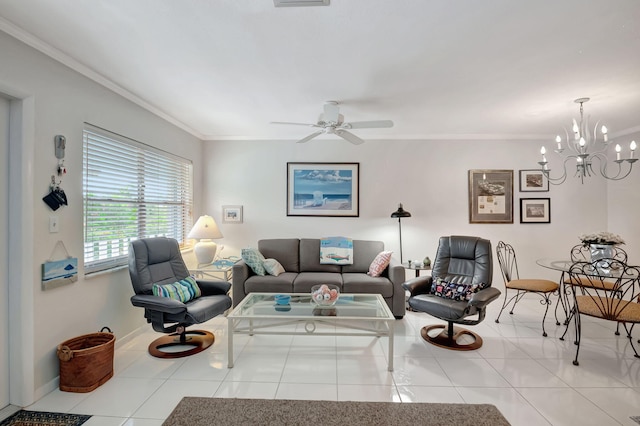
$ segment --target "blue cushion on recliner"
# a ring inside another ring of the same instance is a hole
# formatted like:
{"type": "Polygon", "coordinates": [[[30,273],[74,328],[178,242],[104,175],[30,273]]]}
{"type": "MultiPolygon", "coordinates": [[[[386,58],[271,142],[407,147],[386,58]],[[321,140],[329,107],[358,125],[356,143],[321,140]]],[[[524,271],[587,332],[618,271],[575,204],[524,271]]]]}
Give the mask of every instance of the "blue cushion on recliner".
{"type": "Polygon", "coordinates": [[[179,301],[185,303],[196,298],[201,296],[201,291],[193,277],[189,277],[174,283],[161,285],[157,284],[153,284],[152,291],[155,296],[168,297],[179,301]]]}

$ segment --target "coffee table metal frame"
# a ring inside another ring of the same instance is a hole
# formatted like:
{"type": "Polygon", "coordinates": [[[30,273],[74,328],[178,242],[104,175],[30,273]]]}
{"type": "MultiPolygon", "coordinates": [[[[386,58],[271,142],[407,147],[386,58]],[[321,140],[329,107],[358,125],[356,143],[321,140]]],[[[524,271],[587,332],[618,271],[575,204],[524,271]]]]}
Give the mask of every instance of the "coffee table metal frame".
{"type": "Polygon", "coordinates": [[[227,317],[228,325],[228,368],[234,367],[233,349],[233,334],[292,335],[369,336],[381,337],[385,335],[388,339],[388,371],[393,371],[394,324],[396,319],[380,294],[342,294],[334,307],[316,307],[309,294],[291,293],[291,304],[284,307],[275,305],[273,297],[277,293],[249,293],[227,317]],[[304,331],[278,330],[273,327],[304,323],[304,331]],[[328,324],[335,327],[335,331],[325,329],[318,331],[315,324],[328,324]],[[357,315],[358,310],[365,312],[373,308],[376,312],[375,316],[357,315]],[[292,307],[291,311],[285,308],[292,307]],[[343,328],[347,331],[338,331],[343,328]]]}

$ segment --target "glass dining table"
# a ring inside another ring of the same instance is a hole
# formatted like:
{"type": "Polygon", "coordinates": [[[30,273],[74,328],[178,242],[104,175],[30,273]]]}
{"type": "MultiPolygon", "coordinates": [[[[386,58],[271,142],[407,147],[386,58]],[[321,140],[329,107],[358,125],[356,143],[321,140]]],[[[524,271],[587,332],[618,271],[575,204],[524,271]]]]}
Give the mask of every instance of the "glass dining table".
{"type": "MultiPolygon", "coordinates": [[[[562,260],[546,258],[536,260],[536,264],[543,267],[561,272],[559,284],[559,295],[555,310],[556,325],[561,325],[560,321],[558,317],[558,309],[561,304],[565,315],[564,325],[568,326],[573,314],[573,309],[570,303],[570,289],[571,285],[567,276],[571,269],[577,262],[570,260],[562,260]]],[[[634,268],[616,269],[612,268],[607,271],[597,270],[594,266],[593,271],[593,276],[601,277],[604,279],[616,280],[623,279],[638,279],[638,269],[634,268]]],[[[581,268],[579,273],[584,273],[585,269],[581,268]]]]}
{"type": "MultiPolygon", "coordinates": [[[[576,262],[569,260],[560,260],[545,258],[536,260],[536,264],[543,267],[559,271],[563,273],[568,273],[576,262]]],[[[594,267],[594,276],[596,275],[614,279],[621,278],[628,278],[632,279],[637,277],[637,269],[611,269],[607,272],[597,271],[594,267]]]]}

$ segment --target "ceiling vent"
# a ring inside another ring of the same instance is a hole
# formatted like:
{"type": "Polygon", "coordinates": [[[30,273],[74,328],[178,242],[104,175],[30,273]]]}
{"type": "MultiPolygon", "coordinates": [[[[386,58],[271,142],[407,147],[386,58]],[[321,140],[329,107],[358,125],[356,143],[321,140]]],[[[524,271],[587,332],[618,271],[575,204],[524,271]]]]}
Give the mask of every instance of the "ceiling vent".
{"type": "Polygon", "coordinates": [[[329,6],[330,0],[274,0],[275,7],[295,7],[316,6],[329,6]]]}

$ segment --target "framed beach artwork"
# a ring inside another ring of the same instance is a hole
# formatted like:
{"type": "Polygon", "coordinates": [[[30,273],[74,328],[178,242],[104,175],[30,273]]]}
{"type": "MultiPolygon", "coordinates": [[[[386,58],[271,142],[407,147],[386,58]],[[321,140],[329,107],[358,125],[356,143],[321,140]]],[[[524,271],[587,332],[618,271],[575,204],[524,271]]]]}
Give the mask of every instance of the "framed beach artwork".
{"type": "Polygon", "coordinates": [[[469,223],[513,223],[513,170],[469,170],[469,223]]]}
{"type": "Polygon", "coordinates": [[[520,198],[520,223],[550,223],[550,198],[520,198]]]}
{"type": "Polygon", "coordinates": [[[541,170],[519,170],[519,174],[520,192],[549,192],[549,179],[545,176],[541,170]]]}
{"type": "Polygon", "coordinates": [[[339,217],[359,217],[359,163],[296,163],[288,162],[287,167],[287,216],[316,216],[339,217]]]}
{"type": "Polygon", "coordinates": [[[78,258],[69,257],[61,260],[49,260],[42,264],[42,289],[46,290],[58,287],[65,284],[76,282],[78,278],[78,258]]]}
{"type": "Polygon", "coordinates": [[[223,212],[222,217],[223,223],[234,223],[239,224],[243,222],[243,205],[225,205],[221,207],[223,212]]]}

